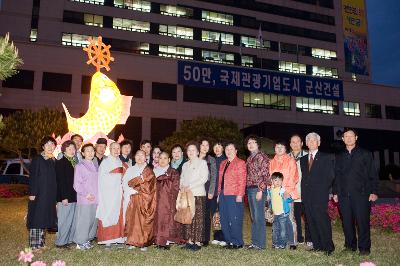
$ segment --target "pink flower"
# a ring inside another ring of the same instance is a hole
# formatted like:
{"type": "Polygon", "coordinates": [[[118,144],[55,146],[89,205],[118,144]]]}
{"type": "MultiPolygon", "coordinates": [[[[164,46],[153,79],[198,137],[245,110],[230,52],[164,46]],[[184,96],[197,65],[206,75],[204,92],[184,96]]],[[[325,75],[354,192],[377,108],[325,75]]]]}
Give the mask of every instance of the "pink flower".
{"type": "Polygon", "coordinates": [[[42,261],[36,261],[32,263],[31,266],[46,266],[46,263],[42,261]]]}
{"type": "Polygon", "coordinates": [[[30,249],[25,249],[25,251],[21,251],[19,254],[18,261],[26,263],[31,262],[32,262],[32,259],[34,256],[31,251],[30,249]]]}
{"type": "Polygon", "coordinates": [[[362,262],[361,261],[360,266],[375,266],[377,265],[372,262],[362,262]]]}
{"type": "Polygon", "coordinates": [[[65,262],[60,260],[57,260],[53,262],[52,265],[53,266],[66,266],[66,263],[65,262]]]}

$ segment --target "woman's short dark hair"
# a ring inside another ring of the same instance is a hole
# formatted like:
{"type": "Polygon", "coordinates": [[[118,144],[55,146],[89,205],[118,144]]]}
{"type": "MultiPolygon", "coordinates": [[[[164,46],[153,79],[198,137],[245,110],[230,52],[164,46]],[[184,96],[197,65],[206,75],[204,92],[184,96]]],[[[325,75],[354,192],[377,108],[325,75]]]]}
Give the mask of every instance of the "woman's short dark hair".
{"type": "Polygon", "coordinates": [[[84,153],[86,148],[91,147],[95,150],[95,146],[91,143],[86,143],[88,144],[84,144],[81,149],[83,159],[84,157],[83,153],[84,153]]]}
{"type": "Polygon", "coordinates": [[[127,139],[126,139],[121,142],[120,143],[121,148],[126,145],[130,145],[132,149],[133,147],[133,145],[131,141],[127,139]]]}
{"type": "Polygon", "coordinates": [[[180,144],[177,144],[173,145],[171,149],[171,154],[173,150],[177,148],[180,148],[183,153],[184,148],[183,150],[183,148],[180,144]]]}
{"type": "Polygon", "coordinates": [[[278,145],[281,145],[285,147],[286,150],[288,146],[287,145],[286,141],[282,140],[276,140],[274,143],[274,147],[278,145]]]}
{"type": "Polygon", "coordinates": [[[62,144],[61,149],[61,150],[63,153],[67,150],[65,149],[72,145],[72,147],[73,145],[76,151],[76,146],[74,142],[71,140],[67,140],[62,144]]]}
{"type": "Polygon", "coordinates": [[[84,140],[82,136],[78,134],[75,134],[71,136],[70,140],[72,140],[76,137],[79,137],[83,143],[83,139],[84,140]]]}
{"type": "Polygon", "coordinates": [[[233,145],[236,150],[237,150],[237,146],[236,143],[229,141],[228,141],[225,146],[225,148],[230,145],[233,145]]]}
{"type": "Polygon", "coordinates": [[[213,147],[216,147],[214,146],[219,145],[223,147],[226,146],[222,141],[218,140],[213,144],[212,148],[213,147]]]}
{"type": "Polygon", "coordinates": [[[148,143],[149,144],[152,146],[152,142],[150,140],[146,139],[142,140],[140,143],[140,147],[148,143]]]}
{"type": "Polygon", "coordinates": [[[260,145],[259,137],[256,135],[252,135],[254,134],[247,136],[245,139],[245,143],[246,147],[247,145],[249,141],[250,140],[254,140],[257,144],[259,149],[260,147],[261,149],[261,143],[260,145]]]}
{"type": "Polygon", "coordinates": [[[200,151],[199,147],[199,143],[196,141],[190,141],[186,143],[185,148],[187,150],[189,146],[193,146],[192,145],[196,147],[197,151],[200,151]]]}
{"type": "Polygon", "coordinates": [[[57,146],[57,142],[56,141],[53,137],[49,136],[46,136],[42,138],[40,142],[40,147],[43,151],[44,150],[43,148],[45,144],[49,143],[47,142],[51,142],[56,146],[57,146]]]}

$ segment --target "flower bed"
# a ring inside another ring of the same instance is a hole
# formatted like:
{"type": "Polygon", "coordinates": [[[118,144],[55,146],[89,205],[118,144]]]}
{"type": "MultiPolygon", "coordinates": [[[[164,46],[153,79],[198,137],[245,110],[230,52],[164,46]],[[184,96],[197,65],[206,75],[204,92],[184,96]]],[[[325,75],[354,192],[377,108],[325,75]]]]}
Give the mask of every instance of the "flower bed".
{"type": "MultiPolygon", "coordinates": [[[[372,206],[371,210],[370,223],[372,227],[377,227],[398,233],[400,233],[400,201],[396,201],[395,203],[391,204],[377,204],[372,206]]],[[[332,221],[335,222],[340,219],[340,210],[338,204],[331,200],[328,205],[328,214],[332,221]]]]}
{"type": "Polygon", "coordinates": [[[28,195],[29,192],[28,185],[18,184],[0,184],[0,198],[11,198],[22,197],[28,195]]]}

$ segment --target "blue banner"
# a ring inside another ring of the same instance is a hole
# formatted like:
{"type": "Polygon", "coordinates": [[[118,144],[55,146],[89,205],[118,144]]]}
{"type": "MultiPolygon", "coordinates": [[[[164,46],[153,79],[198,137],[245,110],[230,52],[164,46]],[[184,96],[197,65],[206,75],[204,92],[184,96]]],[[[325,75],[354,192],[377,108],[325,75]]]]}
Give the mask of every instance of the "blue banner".
{"type": "Polygon", "coordinates": [[[178,60],[178,83],[184,85],[216,88],[280,94],[294,96],[318,98],[338,100],[343,100],[343,84],[342,80],[317,77],[265,70],[248,68],[237,67],[178,60]]]}

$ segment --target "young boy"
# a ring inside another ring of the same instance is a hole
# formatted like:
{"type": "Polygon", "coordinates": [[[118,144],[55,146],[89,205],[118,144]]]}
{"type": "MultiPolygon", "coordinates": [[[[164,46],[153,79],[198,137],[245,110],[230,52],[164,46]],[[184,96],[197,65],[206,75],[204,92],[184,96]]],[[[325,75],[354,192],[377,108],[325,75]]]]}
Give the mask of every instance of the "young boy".
{"type": "Polygon", "coordinates": [[[267,191],[268,197],[269,207],[271,205],[274,216],[273,227],[272,225],[273,235],[272,240],[273,248],[280,249],[285,249],[288,244],[291,249],[295,249],[293,233],[293,230],[291,222],[289,218],[290,207],[289,203],[293,202],[292,198],[285,199],[284,196],[285,189],[282,186],[283,178],[283,174],[279,172],[275,172],[271,175],[272,183],[272,187],[267,191]]]}

